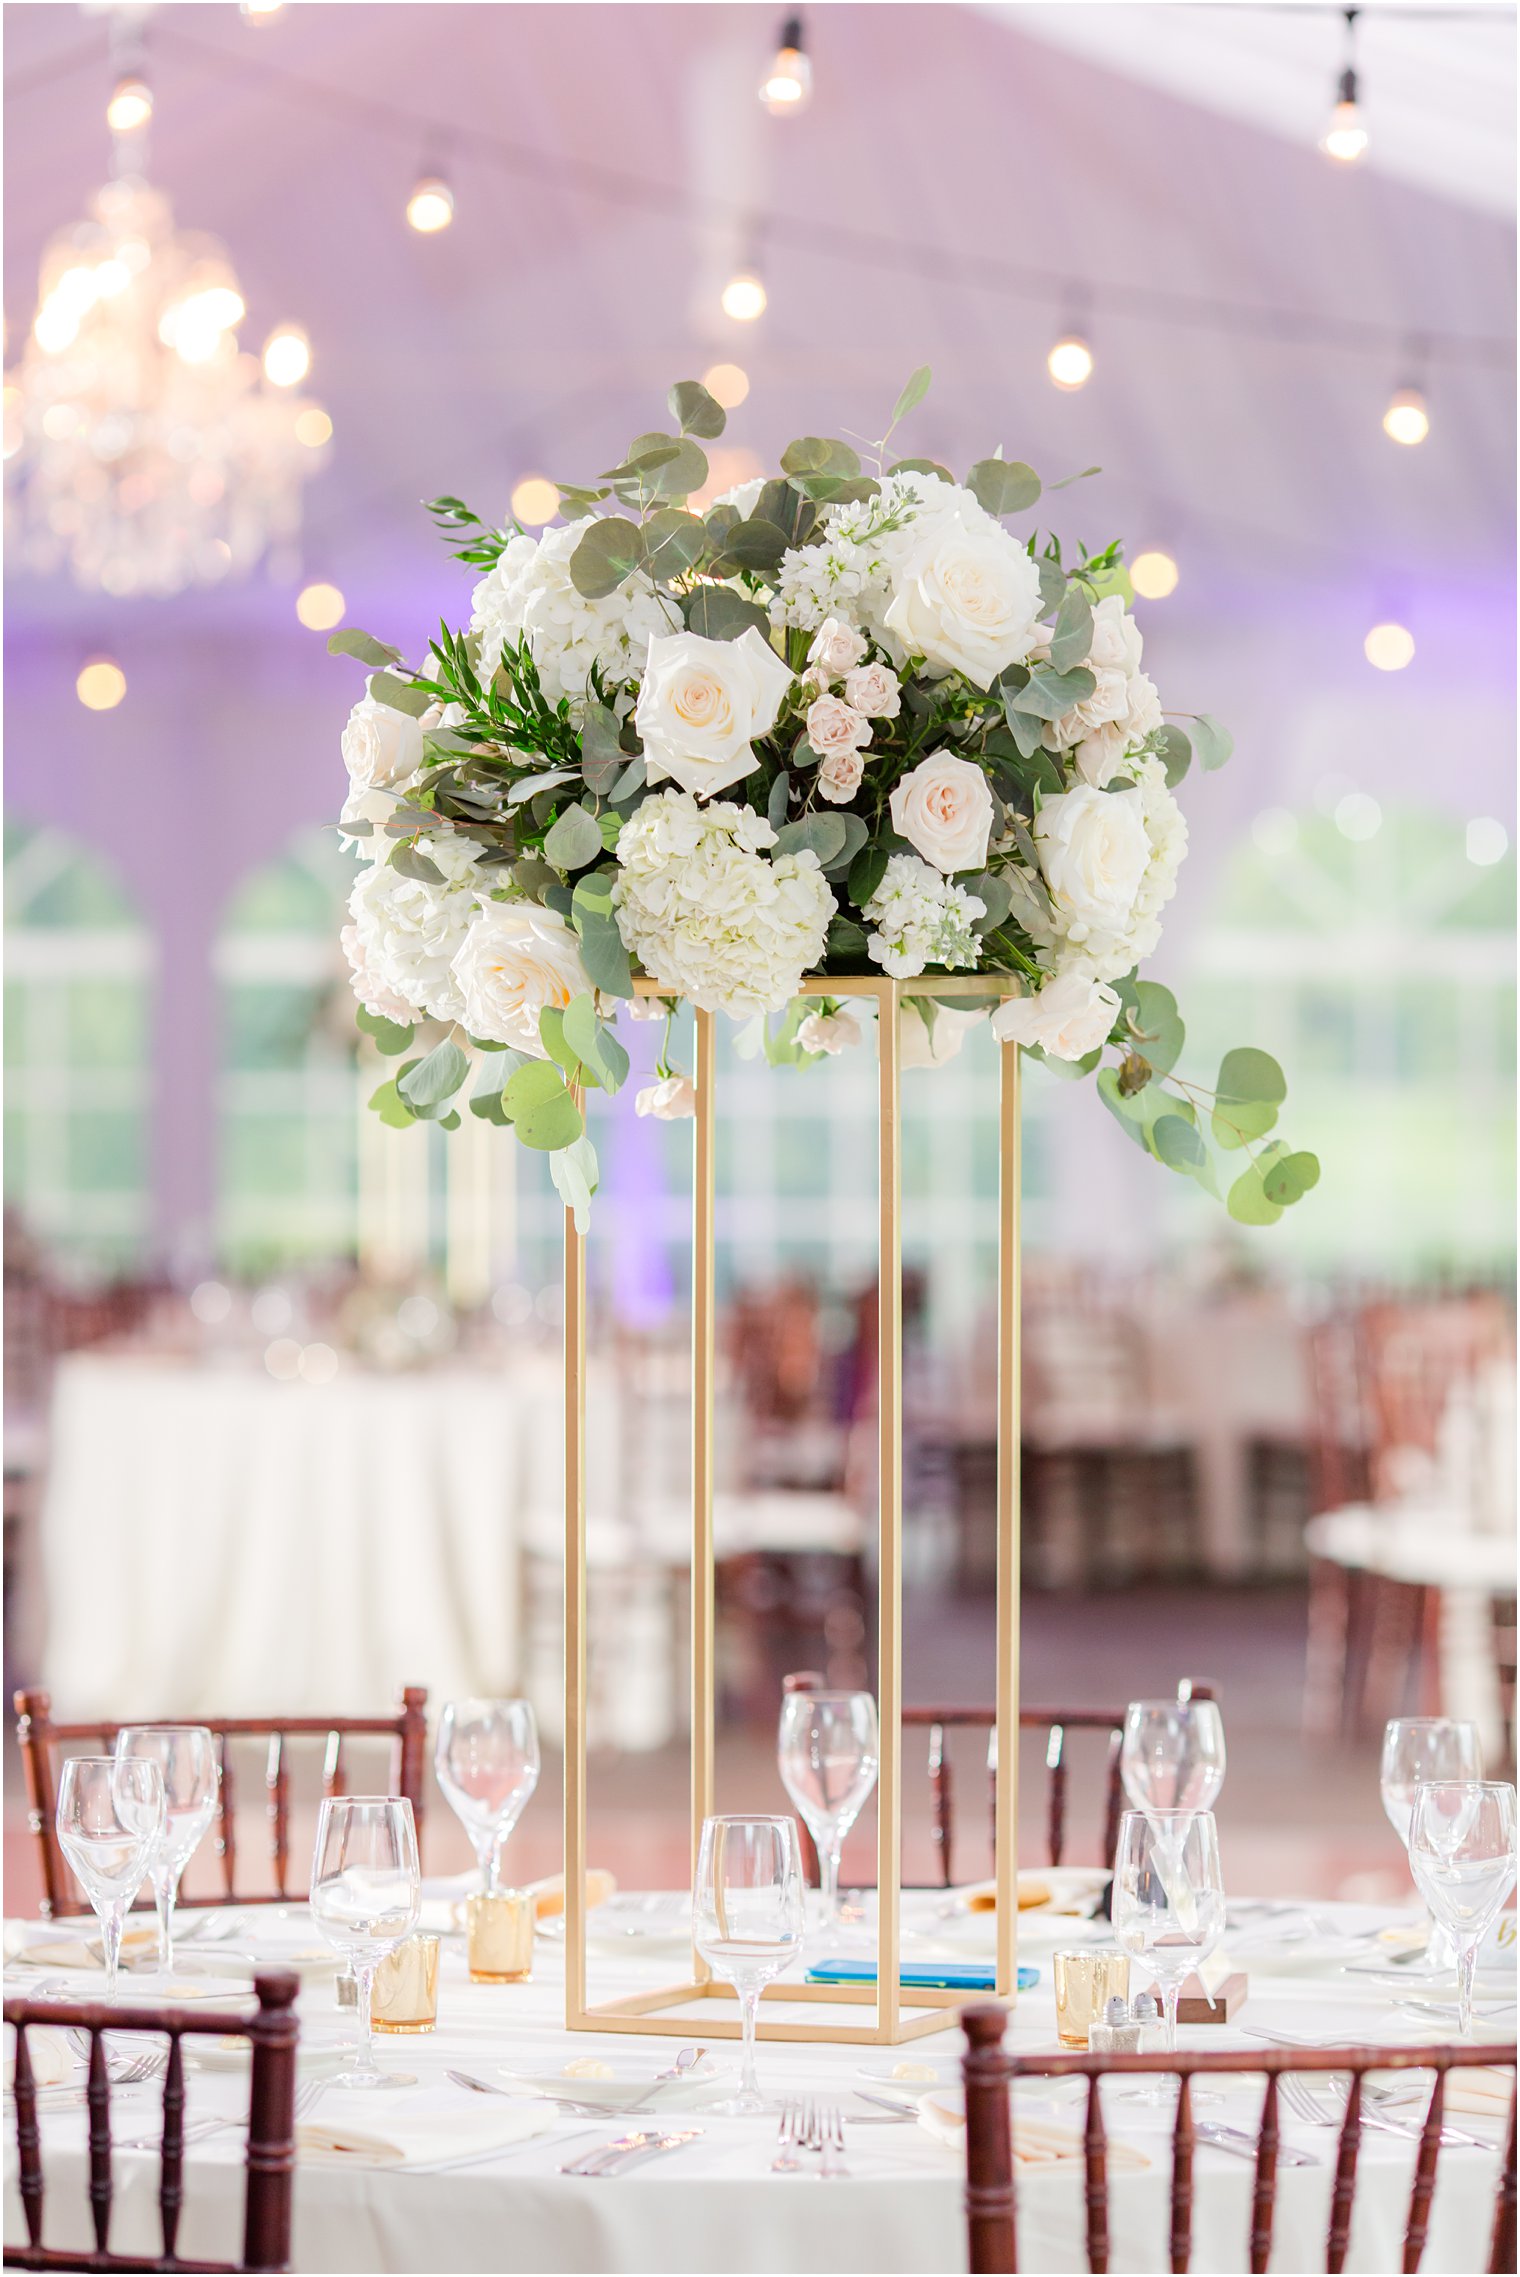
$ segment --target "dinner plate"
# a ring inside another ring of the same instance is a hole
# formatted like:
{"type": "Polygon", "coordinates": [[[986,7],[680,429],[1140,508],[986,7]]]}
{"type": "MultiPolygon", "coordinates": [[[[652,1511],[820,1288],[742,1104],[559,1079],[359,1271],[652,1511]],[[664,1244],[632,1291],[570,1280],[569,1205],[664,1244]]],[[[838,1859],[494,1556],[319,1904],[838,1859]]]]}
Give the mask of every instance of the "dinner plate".
{"type": "Polygon", "coordinates": [[[609,2064],[610,2076],[589,2076],[558,2071],[534,2075],[499,2067],[499,2074],[508,2084],[535,2095],[561,2097],[620,2111],[643,2098],[646,2110],[699,2108],[723,2095],[734,2074],[734,2066],[714,2064],[708,2058],[678,2078],[655,2083],[659,2065],[647,2061],[641,2066],[626,2061],[609,2064]]]}
{"type": "MultiPolygon", "coordinates": [[[[691,1901],[679,1893],[619,1893],[592,1910],[586,1917],[587,1946],[605,1952],[639,1952],[652,1956],[672,1954],[691,1948],[691,1901]]],[[[538,1921],[537,1934],[546,1941],[563,1943],[566,1933],[565,1918],[562,1912],[538,1921]]]]}

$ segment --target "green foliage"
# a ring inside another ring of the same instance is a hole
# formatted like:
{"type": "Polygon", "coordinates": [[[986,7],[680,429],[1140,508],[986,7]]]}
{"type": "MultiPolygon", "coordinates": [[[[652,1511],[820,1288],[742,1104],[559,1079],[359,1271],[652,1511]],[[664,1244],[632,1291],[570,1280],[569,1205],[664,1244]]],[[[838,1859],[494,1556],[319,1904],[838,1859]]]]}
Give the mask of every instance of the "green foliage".
{"type": "Polygon", "coordinates": [[[412,681],[404,680],[387,670],[374,672],[369,685],[369,692],[372,698],[399,712],[419,719],[431,708],[434,698],[424,687],[412,681]]]}
{"type": "Polygon", "coordinates": [[[932,381],[932,369],[926,364],[915,371],[903,388],[896,401],[888,428],[888,434],[913,410],[927,397],[932,381]]]}
{"type": "Polygon", "coordinates": [[[1154,738],[1155,749],[1163,762],[1166,783],[1174,789],[1186,775],[1192,758],[1192,743],[1186,732],[1173,722],[1166,722],[1154,738]]]}
{"type": "Polygon", "coordinates": [[[611,888],[617,872],[602,868],[579,880],[574,889],[571,920],[579,936],[582,960],[595,986],[605,994],[626,998],[633,996],[632,974],[628,953],[617,926],[611,888]]]}
{"type": "Polygon", "coordinates": [[[329,654],[353,656],[370,667],[382,668],[400,661],[401,652],[377,640],[369,634],[356,628],[345,628],[330,635],[327,645],[329,654]]]}
{"type": "Polygon", "coordinates": [[[1050,641],[1050,662],[1053,669],[1062,674],[1083,664],[1091,648],[1093,627],[1093,614],[1091,601],[1079,582],[1069,584],[1061,601],[1050,641]]]}
{"type": "Polygon", "coordinates": [[[848,835],[842,816],[830,813],[816,813],[785,825],[778,831],[774,854],[813,852],[824,867],[844,853],[848,835]]]}
{"type": "Polygon", "coordinates": [[[1233,751],[1233,738],[1210,714],[1195,715],[1192,723],[1191,742],[1202,766],[1209,771],[1216,770],[1227,762],[1233,751]]]}
{"type": "Polygon", "coordinates": [[[712,584],[698,584],[685,598],[682,611],[688,628],[704,637],[717,640],[737,640],[752,626],[768,637],[770,619],[764,610],[726,587],[712,584]]]}
{"type": "Polygon", "coordinates": [[[609,596],[641,566],[644,558],[644,537],[639,525],[619,516],[606,516],[592,520],[570,559],[570,578],[577,591],[590,600],[609,596]]]}
{"type": "Polygon", "coordinates": [[[581,1112],[565,1085],[561,1071],[550,1061],[530,1060],[514,1071],[501,1092],[503,1107],[523,1143],[539,1151],[551,1152],[570,1145],[581,1135],[583,1124],[581,1112]]]}
{"type": "Polygon", "coordinates": [[[573,1213],[576,1231],[584,1236],[589,1229],[590,1203],[599,1185],[599,1168],[594,1146],[584,1133],[570,1143],[549,1154],[549,1167],[554,1184],[566,1208],[573,1213]]]}
{"type": "Polygon", "coordinates": [[[675,383],[668,392],[668,406],[682,433],[698,436],[705,440],[715,439],[723,433],[726,423],[725,410],[699,381],[686,380],[675,383]]]}
{"type": "Polygon", "coordinates": [[[1032,468],[1021,461],[1008,462],[995,457],[976,462],[967,476],[965,483],[988,513],[999,516],[1021,513],[1036,504],[1043,486],[1032,468]]]}
{"type": "Polygon", "coordinates": [[[398,1089],[413,1110],[436,1105],[453,1095],[463,1084],[471,1065],[469,1055],[450,1039],[445,1039],[398,1079],[398,1089]]]}
{"type": "Polygon", "coordinates": [[[547,832],[543,842],[544,858],[560,870],[578,870],[600,859],[604,849],[600,826],[595,816],[583,806],[573,806],[563,810],[547,832]]]}
{"type": "Polygon", "coordinates": [[[1032,670],[1027,683],[1004,700],[1011,726],[1015,714],[1027,714],[1042,722],[1058,719],[1076,703],[1091,695],[1096,684],[1093,674],[1084,668],[1071,669],[1061,672],[1040,665],[1032,670]]]}
{"type": "Polygon", "coordinates": [[[415,1034],[415,1026],[402,1026],[360,1005],[356,1011],[356,1026],[373,1039],[379,1052],[386,1056],[398,1056],[408,1048],[415,1034]]]}

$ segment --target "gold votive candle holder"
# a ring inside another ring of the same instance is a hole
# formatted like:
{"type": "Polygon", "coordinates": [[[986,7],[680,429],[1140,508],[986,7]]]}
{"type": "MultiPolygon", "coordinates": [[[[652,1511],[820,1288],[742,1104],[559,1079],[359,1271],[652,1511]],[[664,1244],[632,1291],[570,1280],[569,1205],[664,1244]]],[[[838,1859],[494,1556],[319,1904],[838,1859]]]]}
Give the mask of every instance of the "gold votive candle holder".
{"type": "Polygon", "coordinates": [[[1052,1963],[1058,2038],[1064,2047],[1087,2048],[1091,2023],[1102,2020],[1109,2000],[1117,1995],[1128,2004],[1130,1957],[1116,1949],[1084,1949],[1055,1952],[1052,1963]]]}
{"type": "Polygon", "coordinates": [[[423,1933],[408,1937],[380,1962],[373,1982],[371,2021],[375,2031],[401,2034],[433,2032],[436,2023],[440,1944],[439,1935],[423,1933]]]}
{"type": "Polygon", "coordinates": [[[525,1891],[507,1891],[474,1895],[467,1902],[467,1949],[469,1972],[473,1982],[527,1982],[531,1977],[537,1901],[525,1891]]]}

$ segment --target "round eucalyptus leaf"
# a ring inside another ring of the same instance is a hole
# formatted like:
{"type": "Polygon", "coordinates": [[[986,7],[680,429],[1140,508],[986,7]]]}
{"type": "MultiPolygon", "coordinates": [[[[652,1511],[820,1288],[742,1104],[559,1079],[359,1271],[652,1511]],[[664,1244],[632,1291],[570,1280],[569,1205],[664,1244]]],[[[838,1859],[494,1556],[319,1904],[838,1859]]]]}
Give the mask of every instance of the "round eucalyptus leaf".
{"type": "Polygon", "coordinates": [[[575,589],[588,599],[605,598],[614,592],[642,564],[644,549],[643,533],[637,524],[619,515],[593,519],[570,559],[570,576],[575,589]]]}

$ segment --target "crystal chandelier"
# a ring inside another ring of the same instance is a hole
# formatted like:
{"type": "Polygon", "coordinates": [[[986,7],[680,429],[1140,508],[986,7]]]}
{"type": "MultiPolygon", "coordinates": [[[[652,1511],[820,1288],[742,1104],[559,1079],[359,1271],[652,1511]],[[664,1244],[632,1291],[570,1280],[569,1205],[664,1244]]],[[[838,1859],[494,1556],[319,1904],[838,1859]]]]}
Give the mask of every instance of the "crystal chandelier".
{"type": "MultiPolygon", "coordinates": [[[[68,570],[78,585],[115,596],[163,595],[244,573],[272,548],[289,550],[299,533],[302,485],[323,461],[332,423],[316,402],[295,392],[309,362],[301,335],[284,326],[264,365],[237,343],[246,307],[226,249],[213,237],[177,231],[168,199],[134,171],[122,170],[94,198],[88,219],[55,234],[42,257],[37,314],[19,362],[5,377],[3,452],[8,463],[7,524],[16,550],[38,571],[68,570]]],[[[118,168],[141,160],[118,135],[118,168]]]]}

